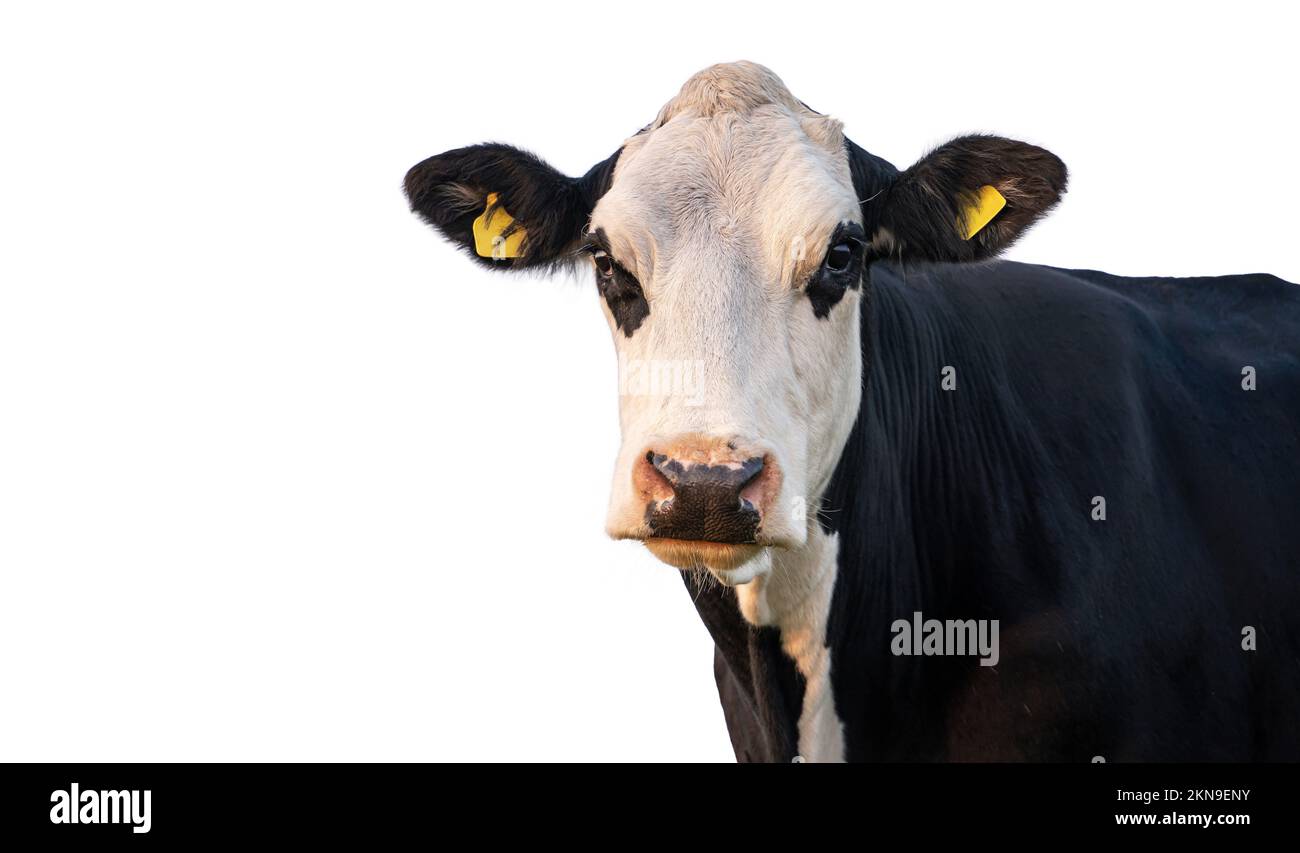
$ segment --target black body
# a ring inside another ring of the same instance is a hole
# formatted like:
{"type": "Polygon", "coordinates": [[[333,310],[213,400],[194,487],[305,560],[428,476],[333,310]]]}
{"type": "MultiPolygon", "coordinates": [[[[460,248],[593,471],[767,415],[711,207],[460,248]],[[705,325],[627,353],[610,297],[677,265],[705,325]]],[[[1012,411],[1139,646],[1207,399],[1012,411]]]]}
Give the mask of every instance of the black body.
{"type": "MultiPolygon", "coordinates": [[[[820,511],[823,527],[839,536],[839,564],[828,631],[834,696],[849,760],[1300,760],[1300,287],[1267,275],[1143,280],[1004,262],[896,266],[877,261],[868,269],[862,325],[865,388],[861,410],[820,511]],[[935,619],[998,619],[1002,629],[1000,662],[983,668],[975,657],[909,657],[890,654],[891,624],[917,611],[935,619]],[[942,370],[955,367],[956,389],[942,390],[942,370]],[[1243,390],[1243,367],[1255,370],[1256,390],[1243,390]],[[1256,631],[1256,651],[1242,649],[1247,625],[1256,631]],[[1095,496],[1105,497],[1106,519],[1094,521],[1095,496]]],[[[745,625],[729,589],[708,586],[690,591],[717,644],[715,670],[733,743],[740,760],[791,761],[795,756],[803,684],[774,630],[745,625]]]]}

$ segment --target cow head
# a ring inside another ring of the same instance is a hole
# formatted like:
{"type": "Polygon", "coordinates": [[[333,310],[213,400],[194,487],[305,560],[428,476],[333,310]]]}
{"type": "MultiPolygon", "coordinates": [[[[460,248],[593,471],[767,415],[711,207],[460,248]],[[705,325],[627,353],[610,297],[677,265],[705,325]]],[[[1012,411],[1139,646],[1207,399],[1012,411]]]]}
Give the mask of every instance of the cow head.
{"type": "Polygon", "coordinates": [[[770,548],[796,549],[807,541],[824,490],[857,415],[864,381],[860,336],[865,270],[877,258],[975,262],[1000,252],[1059,199],[1067,176],[1062,161],[1041,148],[993,136],[965,136],[940,147],[902,173],[844,138],[840,122],[806,107],[766,68],[745,62],[714,66],[692,77],[648,126],[581,178],[568,178],[530,154],[499,143],[473,146],[435,156],[411,168],[404,185],[413,210],[480,263],[502,272],[579,263],[591,268],[620,363],[622,447],[615,468],[607,525],[610,536],[642,540],[657,557],[678,567],[705,567],[728,583],[743,583],[770,570],[770,548]]]}

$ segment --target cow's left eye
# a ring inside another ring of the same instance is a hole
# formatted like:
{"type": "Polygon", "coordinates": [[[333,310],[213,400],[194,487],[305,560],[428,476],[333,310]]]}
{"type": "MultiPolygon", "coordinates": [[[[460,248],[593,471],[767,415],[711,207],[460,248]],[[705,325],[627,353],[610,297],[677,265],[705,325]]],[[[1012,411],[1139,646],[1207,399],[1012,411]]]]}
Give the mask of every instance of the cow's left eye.
{"type": "Polygon", "coordinates": [[[865,235],[861,226],[853,222],[844,222],[839,225],[831,237],[821,265],[808,279],[805,291],[813,307],[814,315],[819,318],[827,318],[831,309],[843,296],[846,290],[858,288],[865,252],[865,235]]]}
{"type": "Polygon", "coordinates": [[[848,241],[840,241],[831,247],[826,257],[825,264],[828,269],[833,272],[843,272],[847,271],[854,258],[856,246],[848,241]]]}
{"type": "Polygon", "coordinates": [[[610,278],[614,272],[614,265],[612,260],[607,253],[602,250],[595,250],[592,254],[593,261],[595,265],[598,275],[603,278],[610,278]]]}

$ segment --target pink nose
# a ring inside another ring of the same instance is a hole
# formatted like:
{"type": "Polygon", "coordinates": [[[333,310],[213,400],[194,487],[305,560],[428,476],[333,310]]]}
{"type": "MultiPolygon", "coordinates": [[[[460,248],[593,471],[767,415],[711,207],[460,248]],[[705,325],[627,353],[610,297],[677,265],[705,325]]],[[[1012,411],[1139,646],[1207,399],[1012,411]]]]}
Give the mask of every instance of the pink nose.
{"type": "Polygon", "coordinates": [[[661,450],[649,449],[634,471],[634,485],[646,500],[645,522],[652,538],[736,544],[755,544],[760,536],[764,510],[774,499],[779,486],[779,472],[767,456],[743,451],[739,441],[704,440],[673,441],[661,450]]]}

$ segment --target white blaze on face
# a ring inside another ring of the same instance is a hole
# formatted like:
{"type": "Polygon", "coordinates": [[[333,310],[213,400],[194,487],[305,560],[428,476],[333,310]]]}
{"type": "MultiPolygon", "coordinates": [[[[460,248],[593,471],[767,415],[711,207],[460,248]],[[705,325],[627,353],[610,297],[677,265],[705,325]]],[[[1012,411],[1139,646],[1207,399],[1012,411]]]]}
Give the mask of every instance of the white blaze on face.
{"type": "Polygon", "coordinates": [[[825,488],[860,402],[859,288],[850,290],[820,319],[801,289],[821,264],[837,225],[861,221],[839,122],[804,108],[770,71],[747,62],[713,67],[693,77],[650,127],[624,144],[611,187],[592,212],[591,231],[601,230],[616,261],[637,278],[649,307],[648,315],[629,337],[606,307],[623,375],[641,377],[620,389],[622,446],[616,466],[607,528],[618,539],[648,536],[646,496],[633,487],[633,471],[649,453],[691,437],[737,445],[740,453],[765,457],[780,474],[779,490],[763,508],[758,544],[799,548],[806,540],[815,499],[825,488]]]}

